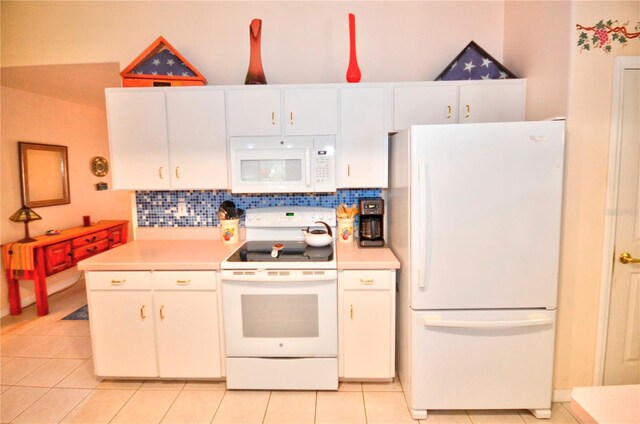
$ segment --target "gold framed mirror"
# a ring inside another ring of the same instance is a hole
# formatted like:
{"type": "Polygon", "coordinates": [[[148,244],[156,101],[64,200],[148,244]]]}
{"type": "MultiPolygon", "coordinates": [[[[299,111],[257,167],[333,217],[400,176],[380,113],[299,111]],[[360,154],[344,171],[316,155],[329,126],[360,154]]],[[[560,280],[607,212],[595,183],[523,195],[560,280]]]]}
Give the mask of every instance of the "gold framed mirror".
{"type": "Polygon", "coordinates": [[[69,176],[67,146],[22,142],[18,142],[22,189],[23,205],[31,208],[66,204],[70,203],[69,176]]]}

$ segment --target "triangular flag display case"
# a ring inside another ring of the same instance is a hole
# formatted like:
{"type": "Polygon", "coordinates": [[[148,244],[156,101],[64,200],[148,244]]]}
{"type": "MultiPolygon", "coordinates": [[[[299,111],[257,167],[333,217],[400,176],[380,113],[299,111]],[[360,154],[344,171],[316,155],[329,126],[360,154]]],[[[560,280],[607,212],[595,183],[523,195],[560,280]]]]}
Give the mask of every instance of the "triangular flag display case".
{"type": "Polygon", "coordinates": [[[518,78],[516,76],[477,44],[472,40],[456,57],[435,79],[436,81],[461,80],[507,79],[512,78],[518,78]]]}
{"type": "Polygon", "coordinates": [[[197,86],[206,85],[206,78],[201,74],[170,44],[161,36],[160,36],[144,51],[120,73],[123,87],[177,86],[197,86]]]}

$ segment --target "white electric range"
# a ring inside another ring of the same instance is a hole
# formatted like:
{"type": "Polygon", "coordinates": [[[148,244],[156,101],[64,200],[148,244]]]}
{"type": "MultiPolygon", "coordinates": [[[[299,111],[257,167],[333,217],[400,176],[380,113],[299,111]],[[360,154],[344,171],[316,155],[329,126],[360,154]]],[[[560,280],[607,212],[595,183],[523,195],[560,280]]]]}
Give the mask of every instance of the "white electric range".
{"type": "Polygon", "coordinates": [[[335,390],[338,386],[337,334],[337,278],[335,241],[325,247],[312,247],[305,244],[303,228],[318,226],[317,221],[328,223],[335,235],[336,219],[334,209],[294,206],[251,209],[247,211],[245,224],[247,241],[221,263],[221,274],[224,308],[227,366],[227,388],[232,389],[309,390],[335,390]]]}

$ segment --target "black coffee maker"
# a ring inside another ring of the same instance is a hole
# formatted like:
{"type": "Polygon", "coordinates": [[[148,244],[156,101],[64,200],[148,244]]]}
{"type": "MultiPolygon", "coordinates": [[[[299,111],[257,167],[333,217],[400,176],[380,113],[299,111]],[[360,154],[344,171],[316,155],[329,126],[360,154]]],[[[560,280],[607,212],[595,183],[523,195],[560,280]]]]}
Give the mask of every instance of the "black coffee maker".
{"type": "Polygon", "coordinates": [[[383,225],[384,203],[383,199],[379,198],[361,198],[359,201],[359,211],[360,215],[359,228],[360,239],[358,244],[362,247],[380,247],[384,246],[383,231],[383,225]]]}

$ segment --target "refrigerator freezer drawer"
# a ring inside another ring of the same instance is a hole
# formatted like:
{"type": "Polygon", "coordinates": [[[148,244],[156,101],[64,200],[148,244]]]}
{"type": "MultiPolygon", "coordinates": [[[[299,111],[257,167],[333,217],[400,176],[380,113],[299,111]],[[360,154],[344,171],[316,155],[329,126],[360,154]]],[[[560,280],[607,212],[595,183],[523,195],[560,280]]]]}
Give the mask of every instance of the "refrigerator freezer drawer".
{"type": "Polygon", "coordinates": [[[556,310],[472,310],[468,311],[412,311],[412,372],[410,408],[414,410],[448,409],[547,409],[551,406],[554,339],[556,310]]]}

